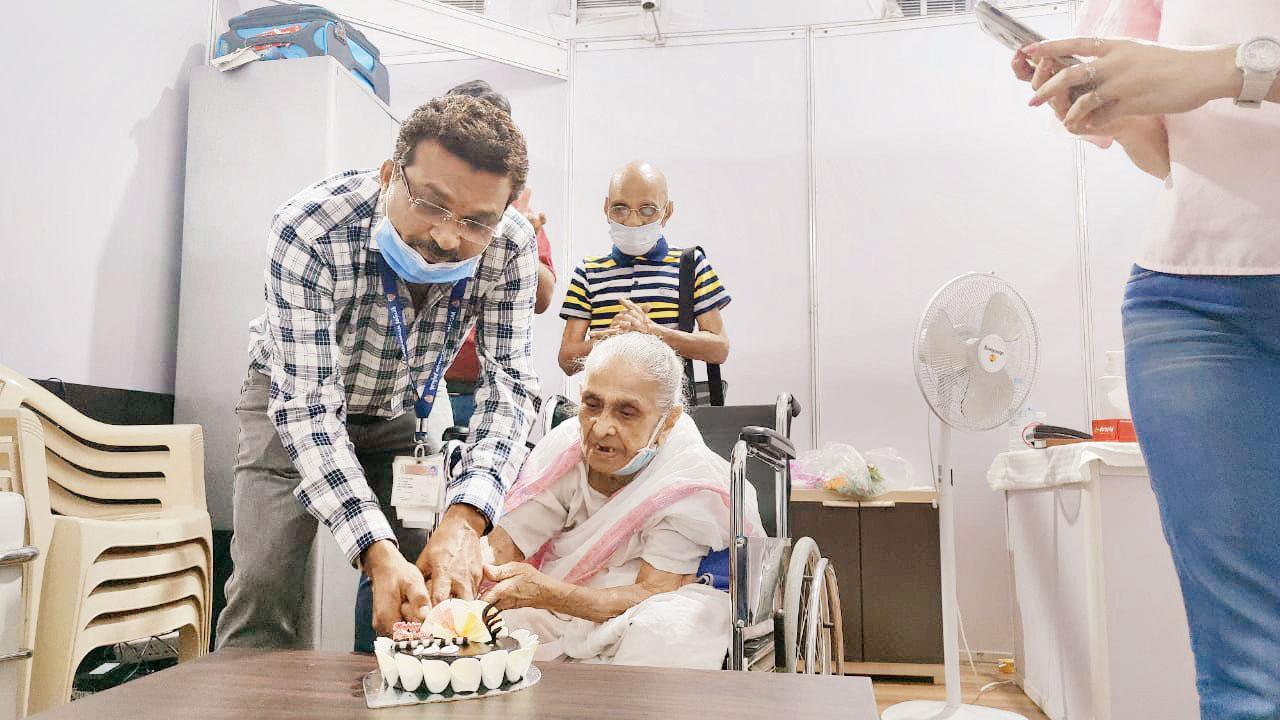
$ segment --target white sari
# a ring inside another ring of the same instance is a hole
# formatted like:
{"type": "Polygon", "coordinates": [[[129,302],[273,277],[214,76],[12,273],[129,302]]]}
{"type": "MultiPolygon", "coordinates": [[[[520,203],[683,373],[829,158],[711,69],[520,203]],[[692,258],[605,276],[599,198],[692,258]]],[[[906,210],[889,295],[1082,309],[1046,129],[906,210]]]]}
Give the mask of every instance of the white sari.
{"type": "MultiPolygon", "coordinates": [[[[507,495],[505,515],[498,521],[530,562],[552,577],[585,587],[604,588],[634,584],[643,561],[665,572],[692,576],[705,554],[726,548],[730,540],[729,464],[705,446],[693,420],[682,415],[652,461],[627,485],[608,497],[589,487],[577,418],[566,421],[550,433],[533,450],[520,477],[507,495]]],[[[727,594],[704,585],[690,584],[675,592],[655,595],[603,624],[528,608],[504,612],[511,627],[526,627],[542,636],[538,659],[563,658],[586,662],[719,668],[728,646],[731,613],[727,594]]],[[[753,490],[748,485],[745,520],[748,534],[759,535],[761,524],[753,490]]]]}

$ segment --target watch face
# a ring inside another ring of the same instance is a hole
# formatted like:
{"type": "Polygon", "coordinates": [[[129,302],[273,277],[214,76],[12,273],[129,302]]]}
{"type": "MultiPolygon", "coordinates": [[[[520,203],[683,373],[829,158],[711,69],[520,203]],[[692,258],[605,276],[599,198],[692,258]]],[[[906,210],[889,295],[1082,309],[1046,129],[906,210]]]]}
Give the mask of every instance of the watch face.
{"type": "Polygon", "coordinates": [[[1280,42],[1269,38],[1261,38],[1250,41],[1244,48],[1245,68],[1259,72],[1269,73],[1280,69],[1280,42]]]}

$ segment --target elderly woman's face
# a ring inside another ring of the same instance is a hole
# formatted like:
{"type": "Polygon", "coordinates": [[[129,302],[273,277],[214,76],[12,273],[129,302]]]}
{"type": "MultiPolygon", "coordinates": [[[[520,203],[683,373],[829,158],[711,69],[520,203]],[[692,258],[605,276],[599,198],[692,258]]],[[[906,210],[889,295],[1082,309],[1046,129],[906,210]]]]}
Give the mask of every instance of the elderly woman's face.
{"type": "MultiPolygon", "coordinates": [[[[643,376],[623,360],[615,359],[587,375],[582,389],[579,420],[582,431],[584,456],[589,467],[597,472],[612,474],[625,466],[639,450],[647,446],[655,427],[662,418],[656,399],[659,392],[658,383],[643,376]]],[[[665,429],[659,435],[659,443],[665,436],[665,429]]],[[[668,422],[665,427],[669,428],[674,423],[668,422]]]]}

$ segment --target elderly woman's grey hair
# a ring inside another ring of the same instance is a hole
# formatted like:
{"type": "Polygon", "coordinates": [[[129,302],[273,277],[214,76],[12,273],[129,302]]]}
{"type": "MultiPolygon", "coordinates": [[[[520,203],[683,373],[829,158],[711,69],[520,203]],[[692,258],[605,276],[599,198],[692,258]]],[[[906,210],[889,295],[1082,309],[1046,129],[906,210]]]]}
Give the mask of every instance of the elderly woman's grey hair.
{"type": "Polygon", "coordinates": [[[596,344],[583,361],[582,368],[585,374],[589,375],[615,359],[621,360],[631,366],[643,377],[656,383],[659,389],[655,399],[660,411],[666,414],[673,408],[684,405],[684,378],[683,364],[678,356],[666,343],[654,336],[644,333],[630,332],[610,337],[596,344]]]}

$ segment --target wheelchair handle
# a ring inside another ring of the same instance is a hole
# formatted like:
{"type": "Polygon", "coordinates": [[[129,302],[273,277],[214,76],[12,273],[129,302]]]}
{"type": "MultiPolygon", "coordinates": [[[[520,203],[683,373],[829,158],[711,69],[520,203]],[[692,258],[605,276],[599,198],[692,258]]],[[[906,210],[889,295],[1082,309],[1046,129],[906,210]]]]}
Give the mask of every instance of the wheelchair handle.
{"type": "Polygon", "coordinates": [[[776,402],[775,423],[774,427],[786,437],[790,438],[792,419],[799,416],[801,409],[799,402],[789,393],[784,392],[779,394],[776,402]]]}
{"type": "Polygon", "coordinates": [[[773,429],[759,426],[749,426],[742,429],[739,436],[740,440],[744,441],[759,455],[779,466],[796,457],[795,446],[787,436],[773,429]]]}
{"type": "Polygon", "coordinates": [[[469,434],[469,428],[465,426],[460,426],[457,425],[446,428],[442,434],[442,441],[446,443],[453,441],[465,441],[469,434]]]}

